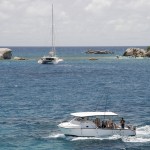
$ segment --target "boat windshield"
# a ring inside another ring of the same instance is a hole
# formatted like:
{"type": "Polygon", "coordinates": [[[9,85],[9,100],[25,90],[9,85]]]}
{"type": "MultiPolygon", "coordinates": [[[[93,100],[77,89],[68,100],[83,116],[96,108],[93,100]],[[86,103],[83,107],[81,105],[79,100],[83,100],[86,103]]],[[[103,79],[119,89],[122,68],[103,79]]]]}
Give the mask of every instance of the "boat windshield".
{"type": "Polygon", "coordinates": [[[75,117],[74,120],[77,121],[85,121],[89,120],[89,117],[75,117]]]}

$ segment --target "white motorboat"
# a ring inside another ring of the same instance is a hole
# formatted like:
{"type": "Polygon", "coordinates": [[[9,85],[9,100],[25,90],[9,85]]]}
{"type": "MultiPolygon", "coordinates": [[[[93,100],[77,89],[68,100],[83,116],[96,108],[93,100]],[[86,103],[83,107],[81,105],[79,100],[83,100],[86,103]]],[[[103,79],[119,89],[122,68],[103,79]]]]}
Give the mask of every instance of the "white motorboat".
{"type": "Polygon", "coordinates": [[[44,56],[39,59],[38,62],[40,64],[56,64],[62,61],[64,60],[62,59],[60,59],[60,58],[56,56],[56,51],[54,43],[54,32],[53,17],[53,4],[52,6],[52,50],[50,51],[48,56],[44,56]]]}
{"type": "Polygon", "coordinates": [[[74,118],[70,121],[60,123],[58,126],[63,133],[68,136],[88,137],[100,137],[117,135],[124,136],[135,136],[136,134],[136,129],[134,126],[126,124],[124,128],[123,129],[118,122],[118,124],[113,120],[119,115],[113,112],[79,112],[77,113],[71,113],[71,114],[74,118]]]}

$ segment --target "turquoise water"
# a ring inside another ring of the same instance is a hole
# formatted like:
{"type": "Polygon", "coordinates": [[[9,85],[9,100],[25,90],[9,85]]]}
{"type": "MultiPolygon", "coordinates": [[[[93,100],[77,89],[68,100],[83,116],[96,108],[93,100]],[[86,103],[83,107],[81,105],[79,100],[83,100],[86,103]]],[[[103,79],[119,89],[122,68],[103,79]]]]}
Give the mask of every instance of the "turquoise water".
{"type": "Polygon", "coordinates": [[[57,53],[64,61],[56,65],[41,65],[37,63],[38,58],[44,55],[48,54],[49,48],[39,47],[12,47],[13,52],[13,56],[28,57],[28,61],[0,60],[0,142],[0,150],[67,150],[96,150],[100,149],[105,150],[123,149],[148,150],[150,149],[150,80],[150,58],[140,59],[128,58],[116,59],[116,55],[121,55],[127,47],[95,47],[95,49],[106,49],[116,52],[112,55],[89,55],[84,53],[89,47],[61,47],[57,48],[57,53]],[[107,110],[113,111],[124,117],[127,123],[133,124],[137,126],[137,135],[134,137],[125,137],[117,136],[102,138],[85,138],[65,137],[56,126],[66,118],[70,116],[69,114],[73,112],[84,111],[96,111],[94,110],[104,111],[105,109],[106,99],[107,101],[107,110]],[[95,61],[87,60],[91,57],[96,57],[99,59],[95,61]]]}

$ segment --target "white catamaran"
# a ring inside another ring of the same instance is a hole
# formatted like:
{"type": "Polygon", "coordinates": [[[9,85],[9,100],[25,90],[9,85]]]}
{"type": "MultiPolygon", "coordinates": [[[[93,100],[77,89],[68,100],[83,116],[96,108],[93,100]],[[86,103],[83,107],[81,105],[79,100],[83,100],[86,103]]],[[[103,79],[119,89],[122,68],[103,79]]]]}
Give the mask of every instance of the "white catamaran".
{"type": "Polygon", "coordinates": [[[63,59],[60,59],[60,58],[56,56],[56,51],[54,43],[54,26],[53,21],[54,23],[53,19],[54,21],[53,16],[53,3],[52,5],[52,49],[49,53],[49,55],[41,57],[38,61],[39,64],[56,64],[60,62],[61,61],[63,61],[63,59]]]}
{"type": "Polygon", "coordinates": [[[113,112],[80,112],[76,113],[71,113],[72,117],[73,116],[75,117],[70,121],[64,122],[59,124],[58,126],[62,132],[66,135],[70,136],[87,137],[96,137],[111,136],[115,135],[128,136],[135,136],[136,134],[136,129],[134,126],[125,124],[125,127],[123,127],[119,124],[115,123],[115,121],[111,119],[115,119],[113,118],[119,115],[113,112]]]}

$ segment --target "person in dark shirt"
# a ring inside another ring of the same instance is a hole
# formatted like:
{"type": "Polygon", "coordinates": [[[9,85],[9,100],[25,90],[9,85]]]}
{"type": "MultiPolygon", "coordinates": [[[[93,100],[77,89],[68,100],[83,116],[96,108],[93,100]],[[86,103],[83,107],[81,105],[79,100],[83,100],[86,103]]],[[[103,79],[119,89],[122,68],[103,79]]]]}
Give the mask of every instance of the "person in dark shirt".
{"type": "Polygon", "coordinates": [[[105,128],[106,126],[104,121],[102,121],[102,128],[105,128]]]}
{"type": "Polygon", "coordinates": [[[122,118],[120,121],[121,128],[124,129],[125,124],[125,120],[122,118]]]}

